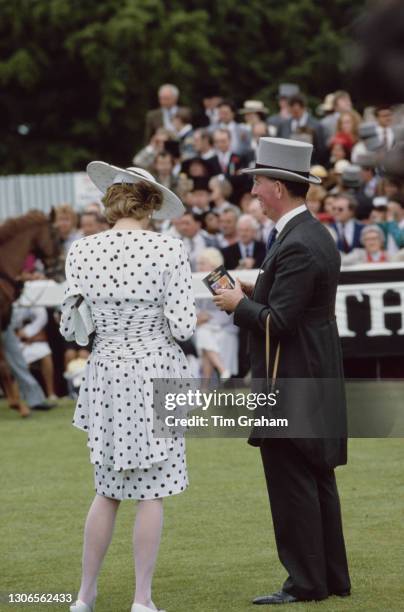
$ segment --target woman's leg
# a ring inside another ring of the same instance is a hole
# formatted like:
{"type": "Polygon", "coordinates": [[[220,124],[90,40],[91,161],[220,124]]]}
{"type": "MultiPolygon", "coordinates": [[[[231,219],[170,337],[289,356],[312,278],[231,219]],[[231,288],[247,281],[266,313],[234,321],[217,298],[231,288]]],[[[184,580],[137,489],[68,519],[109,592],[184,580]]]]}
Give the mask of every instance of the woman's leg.
{"type": "Polygon", "coordinates": [[[151,599],[151,585],[159,548],[163,523],[163,499],[156,499],[139,501],[133,532],[133,541],[135,572],[136,581],[135,602],[146,606],[155,609],[151,599]]]}
{"type": "Polygon", "coordinates": [[[51,396],[55,396],[54,383],[54,370],[53,361],[51,355],[47,355],[40,360],[41,373],[44,381],[46,392],[48,398],[51,396]]]}
{"type": "Polygon", "coordinates": [[[222,361],[221,356],[217,352],[210,350],[205,352],[210,362],[213,366],[215,368],[219,371],[219,374],[222,374],[225,370],[226,369],[222,361]]]}
{"type": "Polygon", "coordinates": [[[110,543],[112,536],[116,515],[120,501],[97,494],[96,494],[88,513],[85,525],[84,534],[84,540],[82,562],[82,579],[80,589],[77,597],[88,604],[93,600],[97,593],[97,580],[101,565],[110,543]]]}
{"type": "Polygon", "coordinates": [[[205,379],[209,380],[212,374],[213,369],[210,361],[207,355],[207,351],[203,349],[202,354],[202,373],[203,379],[205,379]]]}

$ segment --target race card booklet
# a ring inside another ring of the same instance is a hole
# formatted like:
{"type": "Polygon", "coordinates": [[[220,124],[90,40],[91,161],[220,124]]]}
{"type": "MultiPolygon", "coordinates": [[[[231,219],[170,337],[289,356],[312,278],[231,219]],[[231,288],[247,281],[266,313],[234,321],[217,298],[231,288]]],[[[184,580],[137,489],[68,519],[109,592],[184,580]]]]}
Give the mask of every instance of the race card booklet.
{"type": "MultiPolygon", "coordinates": [[[[225,268],[224,265],[220,265],[212,271],[205,277],[202,279],[205,285],[206,285],[213,295],[217,294],[217,289],[233,289],[235,286],[235,282],[234,280],[225,268]]],[[[227,314],[231,314],[232,313],[226,310],[227,314]]]]}

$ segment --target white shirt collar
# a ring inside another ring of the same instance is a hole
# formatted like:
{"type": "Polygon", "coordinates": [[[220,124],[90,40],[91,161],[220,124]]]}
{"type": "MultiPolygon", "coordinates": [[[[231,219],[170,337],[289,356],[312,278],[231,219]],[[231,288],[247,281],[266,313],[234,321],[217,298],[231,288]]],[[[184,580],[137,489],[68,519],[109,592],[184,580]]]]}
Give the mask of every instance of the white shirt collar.
{"type": "Polygon", "coordinates": [[[293,218],[299,214],[308,210],[305,203],[291,210],[286,213],[276,222],[275,226],[277,230],[277,235],[281,234],[280,233],[288,222],[293,218]]]}

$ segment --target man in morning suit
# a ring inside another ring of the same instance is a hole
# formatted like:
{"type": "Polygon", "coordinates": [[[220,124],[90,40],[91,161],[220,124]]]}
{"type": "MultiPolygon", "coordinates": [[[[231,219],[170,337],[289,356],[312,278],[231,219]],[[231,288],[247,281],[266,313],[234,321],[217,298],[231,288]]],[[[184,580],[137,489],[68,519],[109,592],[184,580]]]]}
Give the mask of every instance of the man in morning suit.
{"type": "Polygon", "coordinates": [[[187,110],[186,107],[178,107],[179,90],[175,85],[166,83],[159,88],[158,93],[159,103],[160,107],[147,112],[145,120],[145,145],[149,144],[151,138],[158,128],[163,127],[169,131],[175,132],[175,128],[173,120],[178,111],[187,110]]]}
{"type": "Polygon", "coordinates": [[[240,269],[251,269],[260,267],[265,256],[265,244],[255,238],[260,225],[253,216],[248,214],[242,214],[237,221],[236,230],[238,239],[236,243],[222,249],[222,253],[225,267],[229,270],[240,269]]]}
{"type": "MultiPolygon", "coordinates": [[[[270,360],[269,371],[275,373],[274,359],[279,345],[278,376],[281,383],[285,379],[304,379],[323,391],[329,378],[333,380],[332,392],[338,400],[322,395],[325,401],[313,407],[322,415],[324,422],[334,419],[346,426],[346,413],[341,350],[335,315],[335,299],[340,267],[340,255],[328,230],[309,213],[304,202],[309,183],[317,183],[321,180],[309,174],[312,144],[277,138],[261,138],[255,168],[243,170],[254,175],[253,195],[259,200],[264,212],[275,224],[268,241],[268,250],[255,286],[240,285],[237,280],[235,289],[222,291],[213,299],[219,308],[234,312],[234,324],[249,330],[252,381],[266,378],[266,318],[269,313],[270,360]],[[329,399],[335,410],[332,415],[328,409],[329,399]]],[[[278,555],[288,575],[280,591],[254,599],[255,604],[278,604],[324,599],[331,595],[346,596],[350,594],[350,582],[334,468],[347,462],[347,443],[345,429],[341,437],[268,437],[254,427],[248,442],[260,448],[271,509],[278,555]]],[[[300,395],[296,401],[297,412],[304,422],[310,418],[313,402],[301,400],[300,395]]],[[[295,381],[289,381],[292,392],[295,381]]]]}

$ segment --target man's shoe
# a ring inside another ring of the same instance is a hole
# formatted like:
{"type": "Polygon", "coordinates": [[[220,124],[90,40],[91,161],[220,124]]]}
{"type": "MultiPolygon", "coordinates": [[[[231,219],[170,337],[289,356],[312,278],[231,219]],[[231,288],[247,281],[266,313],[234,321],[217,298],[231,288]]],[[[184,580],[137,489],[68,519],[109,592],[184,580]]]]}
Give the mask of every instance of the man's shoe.
{"type": "Polygon", "coordinates": [[[55,407],[56,405],[56,403],[43,402],[40,403],[35,405],[31,407],[31,410],[39,410],[46,411],[51,409],[55,407]]]}
{"type": "Polygon", "coordinates": [[[302,600],[282,590],[278,592],[273,594],[272,594],[255,598],[252,603],[257,605],[276,604],[285,604],[297,602],[302,600]]]}

